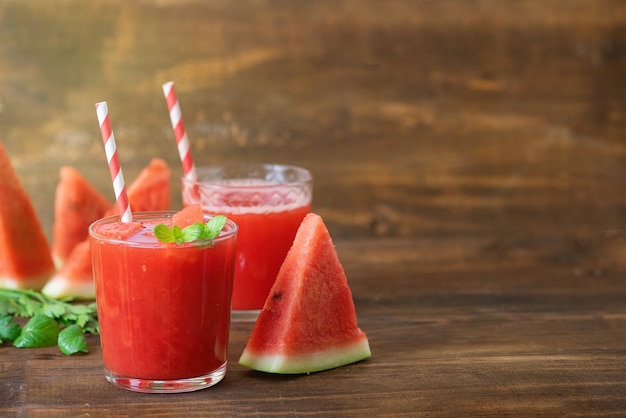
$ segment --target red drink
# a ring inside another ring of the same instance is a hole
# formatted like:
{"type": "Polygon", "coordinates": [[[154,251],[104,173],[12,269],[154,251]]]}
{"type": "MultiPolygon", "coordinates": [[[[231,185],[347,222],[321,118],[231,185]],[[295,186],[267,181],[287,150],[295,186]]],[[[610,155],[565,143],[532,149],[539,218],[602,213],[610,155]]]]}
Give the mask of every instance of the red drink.
{"type": "Polygon", "coordinates": [[[103,360],[107,379],[116,385],[132,390],[150,392],[179,392],[199,389],[210,386],[220,381],[225,373],[230,317],[230,304],[237,231],[236,225],[229,220],[220,236],[211,241],[178,244],[157,242],[152,230],[157,223],[170,223],[171,212],[166,217],[161,213],[134,214],[134,224],[120,224],[117,217],[108,218],[95,222],[90,229],[90,235],[103,360]],[[112,233],[121,234],[123,239],[112,238],[112,233]]]}
{"type": "Polygon", "coordinates": [[[206,213],[222,213],[239,225],[237,255],[232,302],[234,320],[254,320],[263,306],[286,255],[292,244],[297,230],[305,215],[310,212],[312,193],[312,180],[309,172],[303,169],[289,166],[253,164],[198,168],[198,183],[183,179],[183,202],[185,206],[198,202],[206,213]]]}
{"type": "Polygon", "coordinates": [[[305,215],[310,212],[310,204],[299,208],[277,212],[255,213],[229,213],[226,208],[221,212],[236,222],[245,233],[239,235],[238,256],[235,272],[235,285],[233,290],[232,305],[234,310],[257,310],[262,308],[286,255],[292,244],[297,230],[305,215]],[[259,237],[267,237],[265,240],[259,237]]]}

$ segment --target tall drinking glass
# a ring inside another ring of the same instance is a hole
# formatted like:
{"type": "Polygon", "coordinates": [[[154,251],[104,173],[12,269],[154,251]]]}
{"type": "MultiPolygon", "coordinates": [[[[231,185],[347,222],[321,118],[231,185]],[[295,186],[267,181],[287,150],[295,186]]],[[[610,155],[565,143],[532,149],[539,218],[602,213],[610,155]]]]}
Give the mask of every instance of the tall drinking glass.
{"type": "Polygon", "coordinates": [[[237,236],[237,225],[229,219],[218,237],[210,241],[198,241],[179,244],[158,242],[152,231],[157,224],[170,224],[173,212],[145,212],[135,214],[133,223],[119,223],[119,217],[109,217],[94,222],[89,230],[103,360],[106,379],[118,387],[134,391],[160,393],[193,391],[211,386],[222,380],[226,372],[227,354],[230,320],[230,306],[237,236]]]}
{"type": "Polygon", "coordinates": [[[261,310],[303,218],[310,211],[312,198],[312,177],[309,171],[303,168],[286,165],[250,163],[198,167],[197,172],[198,178],[196,182],[182,178],[182,197],[184,205],[199,203],[205,213],[222,213],[236,222],[239,227],[237,252],[232,303],[232,320],[237,321],[254,321],[261,310]]]}

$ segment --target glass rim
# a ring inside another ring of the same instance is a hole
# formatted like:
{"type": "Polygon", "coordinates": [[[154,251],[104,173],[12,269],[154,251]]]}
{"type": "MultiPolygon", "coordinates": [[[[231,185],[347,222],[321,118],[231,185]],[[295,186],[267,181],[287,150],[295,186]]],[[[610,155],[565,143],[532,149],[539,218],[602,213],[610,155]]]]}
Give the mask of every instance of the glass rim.
{"type": "MultiPolygon", "coordinates": [[[[231,219],[227,217],[227,221],[222,231],[219,236],[211,240],[198,240],[179,244],[171,242],[135,242],[104,235],[95,230],[96,227],[103,224],[108,224],[120,221],[120,215],[113,215],[98,219],[91,223],[88,228],[89,236],[95,239],[112,243],[122,244],[129,247],[158,248],[170,248],[174,246],[178,248],[189,248],[210,244],[212,247],[215,243],[228,240],[236,237],[239,229],[238,225],[231,219]]],[[[155,219],[170,218],[179,211],[172,210],[166,210],[164,211],[146,211],[133,213],[133,222],[151,219],[155,219]]],[[[204,213],[205,221],[211,218],[220,214],[210,214],[204,213]]]]}
{"type": "Polygon", "coordinates": [[[181,177],[183,184],[192,185],[197,185],[201,187],[214,188],[223,188],[244,190],[247,189],[269,189],[279,187],[291,187],[303,185],[312,182],[313,178],[311,173],[308,169],[294,165],[269,163],[244,163],[226,163],[205,165],[196,167],[196,171],[198,176],[197,180],[190,180],[183,175],[181,177]],[[218,170],[222,168],[227,170],[232,169],[263,169],[265,173],[275,171],[278,169],[285,171],[289,170],[297,174],[297,179],[283,182],[275,182],[264,184],[253,185],[247,184],[229,184],[213,183],[214,180],[234,180],[246,178],[257,179],[264,179],[261,177],[229,176],[225,176],[221,178],[217,177],[213,179],[207,180],[202,180],[202,174],[212,170],[218,170]]]}

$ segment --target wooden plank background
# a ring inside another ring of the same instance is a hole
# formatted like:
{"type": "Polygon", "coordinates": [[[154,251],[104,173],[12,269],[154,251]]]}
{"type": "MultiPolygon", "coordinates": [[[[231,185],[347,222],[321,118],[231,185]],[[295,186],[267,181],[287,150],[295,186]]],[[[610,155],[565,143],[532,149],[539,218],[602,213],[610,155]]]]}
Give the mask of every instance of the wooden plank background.
{"type": "MultiPolygon", "coordinates": [[[[107,100],[127,182],[154,156],[167,159],[176,178],[181,172],[160,84],[175,81],[197,164],[262,160],[307,166],[316,178],[313,209],[325,218],[349,278],[361,326],[367,332],[375,356],[367,362],[311,376],[287,378],[254,373],[236,364],[251,327],[240,323],[232,327],[228,379],[209,390],[165,399],[117,390],[103,380],[97,336],[90,339],[90,355],[67,358],[53,348],[30,351],[0,348],[0,404],[9,415],[36,416],[151,414],[238,416],[544,416],[622,415],[626,409],[625,353],[626,329],[626,221],[626,2],[619,0],[327,0],[307,2],[272,0],[25,1],[0,0],[0,135],[50,237],[52,231],[54,192],[60,166],[73,165],[111,200],[113,196],[93,104],[107,100]]],[[[175,208],[180,206],[180,189],[175,179],[172,194],[175,208]]]]}
{"type": "MultiPolygon", "coordinates": [[[[78,1],[24,2],[4,0],[0,2],[0,134],[50,234],[54,193],[60,165],[74,165],[112,199],[94,108],[95,102],[107,100],[127,181],[154,156],[167,159],[176,177],[181,174],[160,86],[164,81],[175,80],[197,164],[245,160],[290,163],[311,168],[316,179],[315,210],[324,215],[336,237],[484,235],[521,239],[542,235],[583,237],[624,227],[625,130],[626,7],[620,0],[474,1],[318,1],[310,3],[273,1],[151,2],[82,2],[78,1]]],[[[174,182],[174,203],[180,203],[178,184],[174,182]]]]}

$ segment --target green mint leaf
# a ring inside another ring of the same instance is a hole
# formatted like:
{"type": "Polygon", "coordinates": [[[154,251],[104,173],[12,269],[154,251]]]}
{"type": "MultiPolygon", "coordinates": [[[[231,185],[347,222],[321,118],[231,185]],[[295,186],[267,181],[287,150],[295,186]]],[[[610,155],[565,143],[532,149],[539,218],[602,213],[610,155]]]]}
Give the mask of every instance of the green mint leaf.
{"type": "Polygon", "coordinates": [[[174,226],[172,229],[174,240],[177,244],[180,244],[184,242],[183,235],[181,228],[176,225],[174,225],[174,226]]]}
{"type": "Polygon", "coordinates": [[[57,320],[58,323],[64,325],[71,325],[75,323],[81,326],[85,332],[99,334],[99,328],[96,303],[72,303],[72,298],[67,298],[59,300],[47,296],[39,292],[33,290],[0,288],[0,316],[5,315],[21,317],[31,317],[37,314],[44,314],[57,320]]]}
{"type": "Polygon", "coordinates": [[[205,225],[201,223],[195,223],[186,227],[182,229],[182,231],[184,242],[192,242],[201,238],[205,230],[205,225]]]}
{"type": "Polygon", "coordinates": [[[57,321],[62,325],[71,325],[76,324],[83,328],[84,332],[96,334],[99,332],[97,318],[94,316],[97,311],[96,303],[94,302],[88,304],[79,304],[71,305],[72,308],[71,312],[67,312],[57,321]]]}
{"type": "Polygon", "coordinates": [[[41,313],[48,316],[52,318],[57,318],[62,317],[65,313],[65,307],[57,303],[52,303],[48,302],[43,304],[41,308],[41,313]]]}
{"type": "Polygon", "coordinates": [[[16,339],[20,335],[21,331],[19,324],[13,322],[13,317],[4,315],[0,317],[0,344],[4,341],[12,341],[16,339]]]}
{"type": "Polygon", "coordinates": [[[55,320],[43,314],[37,314],[30,319],[23,328],[19,336],[13,342],[14,346],[19,348],[46,347],[56,345],[59,332],[59,325],[55,320]]]}
{"type": "Polygon", "coordinates": [[[23,317],[30,317],[39,312],[41,305],[49,298],[38,292],[32,290],[16,289],[12,289],[0,288],[0,315],[11,315],[23,317]]]}
{"type": "Polygon", "coordinates": [[[173,229],[168,226],[164,224],[159,224],[155,226],[154,231],[155,237],[161,242],[175,242],[175,238],[173,229]]]}
{"type": "Polygon", "coordinates": [[[24,310],[22,306],[18,302],[19,297],[13,293],[13,290],[5,289],[0,289],[0,315],[11,315],[24,316],[26,315],[21,315],[24,310]],[[9,293],[4,297],[2,297],[1,293],[9,293]]]}
{"type": "Polygon", "coordinates": [[[18,302],[23,308],[26,315],[23,316],[31,317],[36,314],[41,304],[31,298],[29,294],[25,294],[18,297],[18,302]]]}
{"type": "Polygon", "coordinates": [[[71,355],[80,352],[88,353],[89,349],[87,341],[85,337],[83,329],[79,325],[75,324],[62,330],[58,335],[58,346],[62,353],[66,355],[71,355]]]}
{"type": "Polygon", "coordinates": [[[217,237],[221,232],[227,220],[227,218],[223,215],[217,215],[209,220],[206,225],[206,233],[202,238],[206,240],[211,240],[217,237]]]}
{"type": "Polygon", "coordinates": [[[154,228],[154,236],[161,242],[174,242],[178,244],[200,240],[209,241],[219,236],[228,218],[223,215],[219,215],[210,219],[206,224],[196,223],[187,226],[181,229],[178,225],[171,227],[161,223],[154,228]]]}

